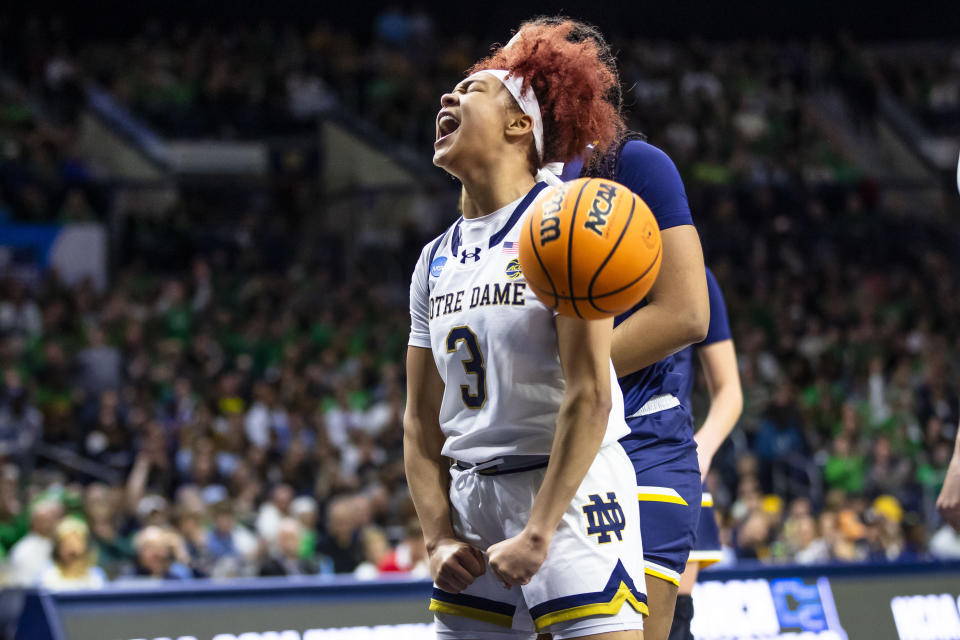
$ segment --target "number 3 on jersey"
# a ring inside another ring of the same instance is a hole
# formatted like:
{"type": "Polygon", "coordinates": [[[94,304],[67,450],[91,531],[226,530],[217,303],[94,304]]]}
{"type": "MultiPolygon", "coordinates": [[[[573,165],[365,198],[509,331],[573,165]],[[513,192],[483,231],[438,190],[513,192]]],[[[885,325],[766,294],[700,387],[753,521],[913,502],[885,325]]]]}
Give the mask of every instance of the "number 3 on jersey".
{"type": "Polygon", "coordinates": [[[458,326],[451,329],[446,340],[447,350],[449,354],[457,351],[459,341],[464,342],[470,355],[469,359],[462,360],[462,364],[465,372],[476,376],[477,391],[472,394],[470,385],[460,385],[462,400],[467,407],[473,409],[482,409],[486,399],[486,378],[483,355],[479,348],[476,336],[468,326],[458,326]]]}

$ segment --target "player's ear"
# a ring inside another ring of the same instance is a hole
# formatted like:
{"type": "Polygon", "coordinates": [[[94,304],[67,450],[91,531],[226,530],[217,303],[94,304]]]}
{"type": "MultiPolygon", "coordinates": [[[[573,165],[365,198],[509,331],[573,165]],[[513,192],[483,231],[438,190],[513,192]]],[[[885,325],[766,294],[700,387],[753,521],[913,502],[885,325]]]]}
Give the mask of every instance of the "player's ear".
{"type": "Polygon", "coordinates": [[[512,139],[521,138],[533,132],[533,118],[529,115],[523,113],[519,111],[514,111],[508,116],[505,134],[512,139]]]}

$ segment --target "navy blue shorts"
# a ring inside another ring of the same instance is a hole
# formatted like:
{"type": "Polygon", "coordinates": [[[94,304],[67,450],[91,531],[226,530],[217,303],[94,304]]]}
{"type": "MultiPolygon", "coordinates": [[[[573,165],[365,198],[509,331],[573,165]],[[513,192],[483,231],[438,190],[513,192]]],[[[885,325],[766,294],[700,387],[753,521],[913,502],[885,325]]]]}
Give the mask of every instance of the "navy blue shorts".
{"type": "Polygon", "coordinates": [[[692,551],[689,556],[688,562],[697,562],[702,568],[720,561],[722,550],[719,535],[719,530],[716,520],[713,507],[713,499],[704,486],[702,495],[699,522],[692,551]]]}
{"type": "Polygon", "coordinates": [[[637,478],[641,533],[643,544],[645,571],[647,575],[663,579],[678,585],[693,546],[701,511],[701,497],[702,487],[695,448],[677,459],[637,472],[637,478]]]}

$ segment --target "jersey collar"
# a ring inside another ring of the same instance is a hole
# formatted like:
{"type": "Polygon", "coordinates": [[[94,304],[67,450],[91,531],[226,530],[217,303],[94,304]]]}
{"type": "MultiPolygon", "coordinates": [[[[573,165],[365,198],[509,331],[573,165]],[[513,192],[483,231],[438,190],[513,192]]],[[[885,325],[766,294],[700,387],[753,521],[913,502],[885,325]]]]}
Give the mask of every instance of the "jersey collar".
{"type": "MultiPolygon", "coordinates": [[[[539,193],[548,186],[545,182],[537,182],[516,206],[508,219],[502,228],[492,235],[489,240],[488,248],[492,248],[498,245],[515,225],[539,193]]],[[[462,216],[457,222],[453,230],[451,242],[451,250],[453,257],[457,257],[458,252],[461,244],[461,237],[460,226],[463,219],[462,216]]]]}

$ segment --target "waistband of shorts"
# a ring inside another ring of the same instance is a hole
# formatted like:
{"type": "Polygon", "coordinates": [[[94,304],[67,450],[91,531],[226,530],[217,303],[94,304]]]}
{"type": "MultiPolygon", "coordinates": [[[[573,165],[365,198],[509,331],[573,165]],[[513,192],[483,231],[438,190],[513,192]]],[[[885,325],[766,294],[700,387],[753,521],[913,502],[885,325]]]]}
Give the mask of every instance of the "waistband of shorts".
{"type": "Polygon", "coordinates": [[[534,470],[546,467],[549,462],[549,455],[516,455],[512,456],[502,456],[498,458],[501,462],[493,466],[486,466],[490,461],[476,464],[457,460],[453,460],[452,466],[461,471],[466,471],[475,467],[485,467],[475,473],[491,476],[508,474],[534,470]]]}
{"type": "Polygon", "coordinates": [[[648,399],[640,409],[627,417],[628,419],[652,414],[676,407],[681,405],[680,401],[675,395],[669,394],[659,394],[648,399]]]}

